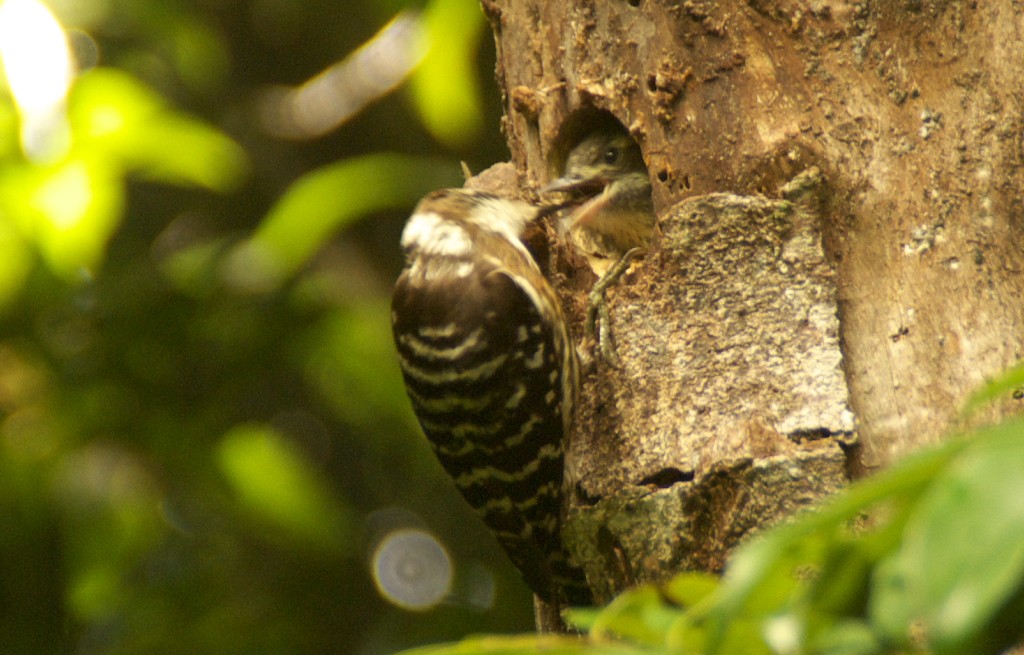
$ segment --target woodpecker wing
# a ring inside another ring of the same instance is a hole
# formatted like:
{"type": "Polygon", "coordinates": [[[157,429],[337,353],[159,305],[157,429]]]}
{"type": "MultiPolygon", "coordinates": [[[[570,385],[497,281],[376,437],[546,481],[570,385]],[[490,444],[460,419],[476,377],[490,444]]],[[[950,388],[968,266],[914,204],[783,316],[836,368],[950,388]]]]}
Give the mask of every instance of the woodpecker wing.
{"type": "Polygon", "coordinates": [[[564,462],[563,447],[573,406],[576,373],[573,346],[554,293],[522,246],[496,234],[466,228],[474,243],[470,262],[437,257],[411,263],[399,279],[393,297],[393,330],[407,390],[417,417],[438,458],[468,502],[478,511],[536,594],[549,602],[555,597],[555,589],[579,573],[569,571],[559,536],[564,462]]]}

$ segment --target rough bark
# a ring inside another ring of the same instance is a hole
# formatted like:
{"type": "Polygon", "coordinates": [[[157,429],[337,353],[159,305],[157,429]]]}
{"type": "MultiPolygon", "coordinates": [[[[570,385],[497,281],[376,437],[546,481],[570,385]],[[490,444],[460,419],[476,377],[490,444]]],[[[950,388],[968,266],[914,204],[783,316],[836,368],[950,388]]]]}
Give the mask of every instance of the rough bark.
{"type": "MultiPolygon", "coordinates": [[[[855,477],[940,439],[955,424],[959,404],[976,385],[1020,359],[1024,350],[1024,174],[1024,10],[1019,2],[764,0],[610,0],[483,0],[498,43],[498,80],[505,93],[504,125],[522,189],[529,191],[556,177],[573,142],[603,120],[618,120],[638,140],[648,165],[662,235],[658,246],[608,295],[621,369],[598,362],[586,371],[571,458],[580,477],[567,535],[603,598],[639,580],[658,579],[683,568],[719,569],[728,550],[749,533],[814,503],[855,477]]],[[[591,275],[557,244],[548,263],[579,325],[591,275]]],[[[987,418],[1017,409],[1010,398],[987,418]]]]}

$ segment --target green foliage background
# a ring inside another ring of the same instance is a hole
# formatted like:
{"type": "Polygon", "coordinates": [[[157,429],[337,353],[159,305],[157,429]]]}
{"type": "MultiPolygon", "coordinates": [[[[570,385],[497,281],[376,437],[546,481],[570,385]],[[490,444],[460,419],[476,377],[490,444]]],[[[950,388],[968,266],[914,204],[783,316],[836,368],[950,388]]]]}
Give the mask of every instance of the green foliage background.
{"type": "Polygon", "coordinates": [[[531,625],[530,595],[483,529],[466,509],[423,443],[407,406],[391,347],[387,306],[390,287],[402,263],[397,242],[405,218],[419,195],[432,188],[461,183],[460,159],[475,171],[504,158],[490,36],[475,0],[54,0],[48,4],[70,34],[81,65],[67,102],[70,147],[57,159],[31,160],[21,151],[16,104],[0,81],[0,653],[383,653],[480,631],[527,630],[531,625]],[[296,141],[272,137],[259,121],[260,98],[271,85],[297,85],[361,47],[400,10],[421,10],[425,56],[410,80],[321,138],[296,141]],[[448,603],[421,613],[397,609],[378,595],[366,563],[375,539],[390,527],[426,527],[448,546],[456,568],[456,587],[448,603]],[[494,582],[494,605],[472,600],[472,589],[494,582]]]}
{"type": "MultiPolygon", "coordinates": [[[[21,134],[27,114],[0,77],[0,653],[156,654],[161,653],[390,653],[476,634],[532,630],[531,596],[484,528],[458,497],[420,436],[404,396],[390,339],[387,296],[402,263],[397,241],[405,218],[418,197],[432,188],[461,183],[460,159],[475,171],[504,158],[490,38],[475,0],[50,0],[78,57],[79,69],[66,101],[66,122],[49,131],[57,146],[46,156],[26,156],[21,134]],[[396,15],[419,22],[398,43],[422,58],[406,81],[379,94],[338,129],[302,141],[275,137],[261,120],[268,90],[301,84],[338,61],[352,61],[396,15]],[[425,529],[446,545],[455,567],[455,585],[443,604],[422,612],[399,609],[378,594],[368,562],[380,536],[408,526],[425,529]]],[[[722,581],[695,573],[627,592],[601,610],[576,611],[572,618],[586,636],[481,637],[415,650],[419,653],[816,653],[866,655],[928,651],[953,655],[995,653],[1020,640],[1024,601],[1024,424],[1019,420],[976,431],[854,487],[822,508],[753,540],[733,558],[722,581]]],[[[968,412],[1007,396],[1020,399],[1024,368],[1019,366],[969,399],[968,412]]]]}
{"type": "MultiPolygon", "coordinates": [[[[1017,417],[953,437],[841,492],[827,502],[749,540],[733,554],[723,577],[689,571],[661,585],[642,585],[622,593],[603,609],[573,609],[568,617],[584,636],[545,635],[471,637],[454,644],[429,646],[406,651],[405,655],[890,655],[914,653],[945,655],[997,655],[1024,640],[1024,454],[1024,419],[1017,417]]],[[[993,399],[1021,396],[1024,366],[1018,365],[986,386],[969,401],[964,417],[993,399]]]]}

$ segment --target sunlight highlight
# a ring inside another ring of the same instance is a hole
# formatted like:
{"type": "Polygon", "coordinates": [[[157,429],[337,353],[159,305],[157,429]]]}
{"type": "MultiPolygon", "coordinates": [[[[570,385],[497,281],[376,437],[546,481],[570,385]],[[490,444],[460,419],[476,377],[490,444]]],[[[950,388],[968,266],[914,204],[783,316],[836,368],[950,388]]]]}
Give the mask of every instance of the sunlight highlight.
{"type": "Polygon", "coordinates": [[[319,137],[333,130],[354,116],[366,106],[396,88],[422,60],[426,52],[426,37],[418,13],[409,10],[401,12],[367,42],[343,60],[332,65],[298,87],[283,87],[271,90],[264,97],[261,106],[261,116],[264,127],[272,135],[284,138],[307,139],[319,137]]]}
{"type": "Polygon", "coordinates": [[[70,142],[65,113],[65,100],[74,76],[74,65],[67,37],[63,28],[47,7],[37,0],[3,0],[0,4],[0,57],[7,82],[21,118],[21,134],[22,146],[28,158],[37,159],[57,158],[65,152],[70,142]]]}

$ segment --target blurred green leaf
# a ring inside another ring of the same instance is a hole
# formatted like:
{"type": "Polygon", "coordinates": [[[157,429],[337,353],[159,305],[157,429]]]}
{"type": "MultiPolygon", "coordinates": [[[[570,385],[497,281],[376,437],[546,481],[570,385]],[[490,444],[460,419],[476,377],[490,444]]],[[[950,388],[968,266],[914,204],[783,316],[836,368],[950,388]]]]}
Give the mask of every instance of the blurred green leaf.
{"type": "Polygon", "coordinates": [[[810,647],[811,652],[833,655],[872,655],[884,652],[881,644],[877,636],[865,622],[852,620],[841,620],[829,624],[828,628],[814,639],[810,647]]]}
{"type": "Polygon", "coordinates": [[[656,647],[664,647],[669,630],[681,614],[681,610],[666,604],[656,586],[646,585],[625,592],[610,603],[600,614],[591,629],[591,636],[623,638],[631,642],[656,647]]]}
{"type": "Polygon", "coordinates": [[[136,170],[148,178],[224,191],[238,182],[246,166],[244,153],[228,137],[202,123],[166,108],[161,98],[128,75],[113,70],[95,69],[80,76],[72,90],[68,108],[72,126],[72,151],[62,160],[36,165],[14,157],[0,167],[0,222],[0,240],[10,245],[9,255],[0,266],[0,302],[13,296],[28,273],[30,259],[25,246],[34,243],[48,266],[67,281],[79,281],[83,270],[94,271],[102,261],[107,243],[119,224],[124,210],[125,172],[136,170]],[[21,238],[9,228],[16,225],[21,238]]]}
{"type": "Polygon", "coordinates": [[[984,384],[973,392],[965,404],[961,413],[964,418],[968,418],[984,407],[1014,393],[1020,393],[1024,386],[1024,360],[984,384]]]}
{"type": "Polygon", "coordinates": [[[69,115],[72,125],[75,148],[104,154],[126,170],[137,171],[146,178],[182,185],[194,185],[216,191],[227,191],[236,186],[248,169],[247,156],[237,144],[221,132],[195,119],[167,107],[162,98],[129,75],[110,69],[97,68],[84,73],[75,84],[69,97],[69,115]]]}
{"type": "Polygon", "coordinates": [[[777,653],[766,645],[764,630],[766,617],[758,616],[748,618],[735,617],[729,622],[728,629],[716,642],[713,649],[709,639],[710,633],[703,617],[694,612],[686,612],[672,627],[667,638],[667,652],[672,653],[694,654],[721,653],[731,655],[771,655],[777,653]]]}
{"type": "Polygon", "coordinates": [[[352,520],[345,509],[331,496],[325,483],[295,449],[273,430],[261,426],[252,425],[237,427],[223,437],[219,450],[219,463],[222,471],[235,493],[239,502],[257,518],[312,545],[344,554],[352,538],[352,520]]]}
{"type": "Polygon", "coordinates": [[[428,43],[426,56],[412,76],[411,87],[416,104],[427,129],[441,142],[451,147],[465,146],[477,137],[482,126],[482,107],[476,69],[477,50],[484,33],[485,21],[478,2],[474,0],[430,0],[423,14],[428,43]]]}
{"type": "MultiPolygon", "coordinates": [[[[964,440],[958,440],[910,457],[899,466],[853,486],[826,502],[823,507],[804,514],[748,542],[732,556],[720,589],[688,612],[687,621],[707,633],[700,649],[710,653],[740,653],[736,646],[751,638],[760,643],[770,626],[769,617],[788,617],[788,626],[795,629],[788,633],[775,632],[775,639],[786,633],[796,640],[794,648],[805,648],[805,639],[828,635],[832,620],[831,611],[863,612],[865,591],[863,585],[852,579],[860,568],[871,568],[899,541],[894,536],[902,532],[906,514],[901,508],[912,506],[933,480],[965,446],[964,440]],[[860,517],[883,506],[885,510],[879,517],[880,527],[859,536],[852,525],[860,517]],[[839,582],[852,597],[838,597],[828,590],[834,580],[823,573],[840,572],[839,582]]],[[[688,639],[684,629],[678,639],[688,639]]]]}
{"type": "Polygon", "coordinates": [[[238,287],[262,290],[275,287],[305,264],[333,233],[356,220],[381,209],[409,207],[429,190],[458,183],[458,169],[450,162],[392,154],[374,154],[338,163],[312,172],[294,183],[265,217],[255,235],[236,249],[230,258],[228,274],[238,287]]]}
{"type": "Polygon", "coordinates": [[[590,631],[594,624],[599,618],[601,614],[601,608],[595,607],[579,607],[566,610],[564,617],[569,627],[581,632],[586,632],[590,631]]]}
{"type": "Polygon", "coordinates": [[[129,590],[134,572],[151,548],[160,542],[167,530],[159,510],[161,491],[139,456],[115,444],[92,442],[67,453],[61,458],[55,477],[55,493],[65,514],[64,521],[76,537],[67,551],[68,607],[77,618],[87,620],[104,619],[123,609],[130,600],[129,590]]]}
{"type": "Polygon", "coordinates": [[[826,554],[825,559],[817,576],[819,580],[828,580],[828,584],[814,584],[809,591],[809,599],[814,612],[831,616],[862,612],[868,596],[871,569],[876,559],[865,545],[866,536],[858,540],[848,536],[837,535],[826,554]]]}
{"type": "Polygon", "coordinates": [[[401,655],[635,655],[649,652],[625,644],[611,643],[595,643],[576,637],[554,635],[504,636],[470,638],[455,644],[429,646],[405,651],[401,655]]]}
{"type": "Polygon", "coordinates": [[[890,562],[885,563],[874,614],[894,638],[902,636],[908,621],[920,621],[937,653],[973,653],[988,623],[1006,601],[1024,586],[1024,422],[1015,420],[989,430],[935,479],[909,519],[903,541],[890,562]],[[894,626],[892,615],[905,618],[894,626]]]}
{"type": "Polygon", "coordinates": [[[896,558],[889,557],[877,562],[871,574],[872,594],[868,611],[873,630],[891,640],[904,641],[908,638],[908,629],[911,623],[912,609],[906,602],[906,593],[903,573],[896,558]]]}
{"type": "MultiPolygon", "coordinates": [[[[383,17],[377,3],[349,3],[338,13],[310,3],[273,0],[254,4],[171,0],[42,0],[59,12],[80,65],[67,100],[67,121],[55,135],[66,149],[29,159],[22,152],[19,117],[8,93],[0,91],[0,377],[0,606],[0,653],[380,653],[465,633],[527,628],[530,614],[526,597],[506,593],[506,578],[482,570],[473,582],[499,600],[446,603],[425,615],[405,613],[379,595],[359,549],[356,518],[390,506],[427,523],[448,543],[457,544],[462,567],[490,537],[483,528],[438,505],[439,467],[415,429],[389,345],[386,291],[402,255],[394,241],[402,216],[385,215],[380,224],[345,235],[323,261],[282,294],[240,295],[224,285],[225,257],[239,234],[272,209],[281,181],[372,150],[423,153],[438,160],[381,156],[412,165],[375,168],[346,187],[327,187],[273,238],[312,242],[289,265],[296,272],[335,230],[379,207],[407,209],[430,188],[460,183],[456,155],[439,149],[407,104],[388,97],[331,140],[283,141],[267,135],[254,101],[271,88],[302,79],[357,46],[355,35],[375,33],[383,17]],[[260,178],[245,187],[249,155],[260,178]],[[280,432],[245,423],[271,419],[280,432]]],[[[480,164],[506,154],[496,129],[470,144],[480,164]]],[[[474,59],[466,47],[457,84],[473,86],[491,64],[474,59]]],[[[473,105],[453,95],[430,100],[465,110],[473,105]]],[[[463,130],[465,119],[441,116],[441,127],[463,130]]],[[[393,2],[386,16],[426,3],[393,2]]]]}
{"type": "Polygon", "coordinates": [[[673,602],[683,607],[693,606],[707,598],[721,586],[721,577],[712,574],[700,572],[688,572],[676,576],[663,585],[663,594],[673,602]]]}
{"type": "Polygon", "coordinates": [[[224,82],[230,71],[230,58],[221,36],[212,26],[184,15],[179,15],[164,23],[166,32],[165,37],[169,42],[173,62],[182,79],[193,88],[206,91],[211,91],[224,82]]]}
{"type": "Polygon", "coordinates": [[[20,149],[19,138],[19,126],[17,112],[5,88],[3,93],[0,97],[0,163],[6,157],[18,154],[20,149]]]}
{"type": "Polygon", "coordinates": [[[52,165],[22,165],[0,170],[0,209],[15,221],[27,241],[34,242],[52,270],[69,280],[78,280],[82,269],[94,269],[101,261],[107,241],[120,220],[124,199],[124,188],[117,169],[110,166],[107,160],[84,152],[79,156],[74,156],[52,165]]]}
{"type": "Polygon", "coordinates": [[[337,415],[350,424],[367,431],[377,439],[387,432],[387,424],[400,425],[410,431],[416,431],[399,371],[390,332],[389,304],[380,300],[357,303],[351,307],[334,312],[306,335],[302,356],[307,378],[327,402],[337,410],[337,415]]]}
{"type": "Polygon", "coordinates": [[[0,259],[0,310],[16,297],[32,268],[33,260],[29,246],[23,236],[2,214],[0,209],[0,252],[5,253],[0,259]]]}
{"type": "Polygon", "coordinates": [[[737,551],[731,560],[721,590],[720,607],[727,615],[749,606],[756,592],[767,593],[769,597],[775,592],[762,589],[776,587],[780,576],[792,576],[795,567],[811,563],[820,564],[837,537],[846,534],[851,522],[878,505],[890,501],[909,502],[923,491],[934,477],[966,445],[962,439],[913,455],[896,467],[856,484],[828,500],[823,506],[750,541],[737,551]]]}
{"type": "Polygon", "coordinates": [[[69,581],[68,596],[68,603],[73,613],[79,618],[89,620],[106,619],[118,606],[123,593],[120,566],[118,562],[105,562],[105,563],[88,568],[69,581]]]}
{"type": "Polygon", "coordinates": [[[188,245],[170,253],[160,261],[161,272],[182,292],[200,298],[208,298],[216,287],[218,270],[225,248],[225,239],[213,239],[188,245]]]}

